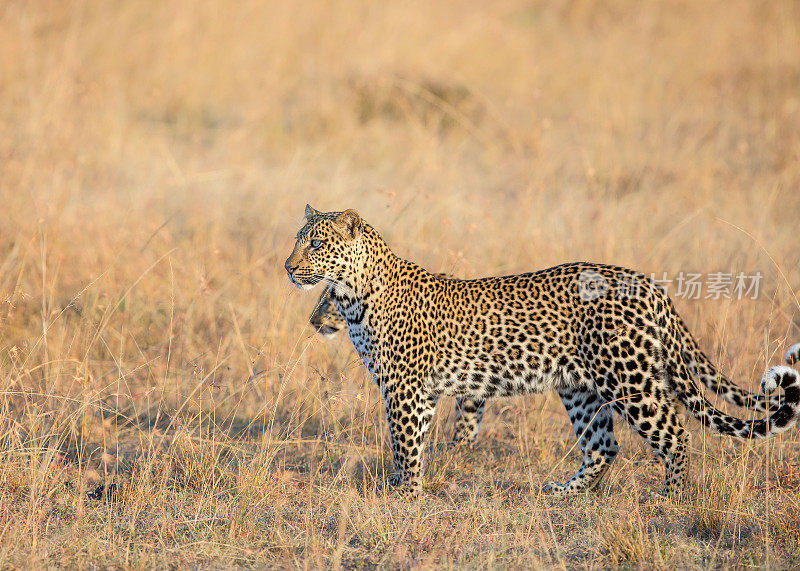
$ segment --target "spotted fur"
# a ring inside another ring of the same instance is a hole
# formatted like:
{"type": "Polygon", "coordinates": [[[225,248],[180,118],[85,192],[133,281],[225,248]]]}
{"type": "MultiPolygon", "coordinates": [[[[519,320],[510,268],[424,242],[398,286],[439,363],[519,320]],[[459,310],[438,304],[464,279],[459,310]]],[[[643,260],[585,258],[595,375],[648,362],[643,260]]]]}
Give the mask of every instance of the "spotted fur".
{"type": "Polygon", "coordinates": [[[556,389],[566,408],[583,452],[583,464],[566,484],[548,483],[544,491],[566,495],[595,487],[617,454],[612,411],[619,413],[654,448],[665,464],[664,494],[677,494],[682,488],[686,477],[689,437],[675,406],[679,400],[690,413],[718,432],[744,438],[762,438],[790,429],[800,414],[800,374],[786,366],[769,369],[760,384],[765,393],[782,387],[783,398],[770,398],[763,406],[775,411],[767,418],[748,421],[719,412],[704,396],[703,387],[712,387],[737,405],[759,407],[758,399],[716,372],[681,321],[665,291],[639,273],[619,267],[587,263],[566,264],[526,274],[470,280],[443,279],[394,254],[373,227],[365,223],[355,211],[323,213],[306,206],[306,221],[284,266],[292,283],[305,290],[325,280],[331,287],[331,299],[347,323],[350,339],[382,393],[386,405],[395,471],[389,481],[406,497],[416,497],[421,491],[424,441],[439,395],[465,396],[476,401],[556,389]],[[643,286],[631,294],[631,283],[643,286]]]}
{"type": "MultiPolygon", "coordinates": [[[[456,401],[455,425],[452,439],[453,443],[461,443],[472,444],[477,438],[485,409],[485,401],[471,399],[467,397],[458,397],[456,401]]],[[[341,330],[347,327],[347,322],[337,309],[332,299],[332,285],[328,284],[323,290],[309,318],[309,323],[325,338],[332,338],[341,330]]],[[[447,274],[434,274],[445,279],[451,276],[447,274]]]]}

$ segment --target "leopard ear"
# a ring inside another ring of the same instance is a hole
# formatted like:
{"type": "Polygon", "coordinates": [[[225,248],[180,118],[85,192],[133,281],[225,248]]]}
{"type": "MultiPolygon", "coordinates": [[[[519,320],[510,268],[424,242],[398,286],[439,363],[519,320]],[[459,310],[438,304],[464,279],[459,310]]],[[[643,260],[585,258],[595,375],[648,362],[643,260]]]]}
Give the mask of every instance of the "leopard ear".
{"type": "Polygon", "coordinates": [[[305,213],[304,215],[306,219],[309,219],[314,216],[318,214],[319,214],[319,212],[308,204],[306,204],[305,209],[305,213]]]}
{"type": "Polygon", "coordinates": [[[352,239],[356,238],[360,233],[362,225],[362,220],[358,213],[355,210],[349,209],[338,215],[334,221],[334,225],[340,233],[347,238],[352,239]]]}

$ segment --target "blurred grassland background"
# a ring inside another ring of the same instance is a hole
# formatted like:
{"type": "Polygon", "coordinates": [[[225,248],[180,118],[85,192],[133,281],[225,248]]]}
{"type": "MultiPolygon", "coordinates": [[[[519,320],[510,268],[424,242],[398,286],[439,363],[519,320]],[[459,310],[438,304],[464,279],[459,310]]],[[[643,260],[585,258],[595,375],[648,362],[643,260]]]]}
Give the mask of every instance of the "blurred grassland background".
{"type": "Polygon", "coordinates": [[[424,497],[411,505],[374,489],[391,469],[382,403],[346,338],[326,343],[305,323],[317,297],[291,288],[282,269],[307,201],[320,210],[357,209],[402,256],[461,277],[520,272],[578,259],[614,263],[650,272],[763,273],[758,300],[680,300],[675,304],[705,348],[733,377],[753,391],[766,365],[777,364],[787,345],[800,339],[800,4],[792,1],[599,1],[407,2],[9,1],[0,5],[0,564],[7,566],[429,567],[788,566],[800,565],[800,437],[797,430],[758,445],[714,436],[694,424],[688,499],[678,503],[654,497],[664,472],[642,441],[618,421],[622,453],[599,494],[560,501],[538,493],[544,480],[568,478],[581,462],[568,420],[554,394],[493,402],[474,449],[448,449],[443,443],[452,428],[452,402],[441,402],[429,444],[424,497]],[[86,499],[99,481],[119,485],[112,502],[86,499]]]}

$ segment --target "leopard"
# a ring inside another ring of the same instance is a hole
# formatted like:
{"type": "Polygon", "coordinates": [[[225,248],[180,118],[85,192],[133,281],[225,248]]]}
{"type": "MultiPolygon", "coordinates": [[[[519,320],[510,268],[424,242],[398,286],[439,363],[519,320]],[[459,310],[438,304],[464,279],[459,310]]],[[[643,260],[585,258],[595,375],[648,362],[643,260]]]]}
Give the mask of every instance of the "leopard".
{"type": "MultiPolygon", "coordinates": [[[[455,404],[455,414],[454,429],[448,444],[457,445],[473,446],[477,439],[487,403],[483,400],[466,397],[457,397],[455,404]]],[[[308,320],[312,327],[324,338],[333,339],[336,334],[347,327],[347,321],[337,309],[332,298],[332,285],[327,284],[320,295],[308,320]]],[[[449,274],[436,272],[435,276],[444,279],[453,277],[449,274]]]]}
{"type": "Polygon", "coordinates": [[[467,397],[476,401],[551,391],[558,393],[572,425],[583,458],[579,469],[565,482],[545,482],[542,493],[567,496],[596,489],[620,450],[614,434],[615,414],[625,420],[650,446],[664,465],[663,497],[680,497],[686,487],[691,433],[684,427],[683,410],[719,434],[746,439],[763,439],[792,429],[800,415],[800,373],[791,366],[800,361],[800,343],[791,346],[785,358],[787,364],[768,368],[760,379],[761,396],[747,391],[720,374],[703,352],[674,307],[665,287],[633,269],[592,262],[571,262],[523,274],[468,279],[442,278],[395,254],[381,235],[354,210],[321,212],[306,204],[304,220],[284,267],[291,284],[306,291],[323,282],[330,288],[330,299],[346,322],[350,339],[366,370],[380,390],[384,402],[394,471],[379,486],[394,489],[402,499],[418,499],[422,493],[425,440],[440,396],[467,397]],[[737,406],[765,412],[765,417],[749,420],[723,413],[704,395],[707,388],[737,406]]]}

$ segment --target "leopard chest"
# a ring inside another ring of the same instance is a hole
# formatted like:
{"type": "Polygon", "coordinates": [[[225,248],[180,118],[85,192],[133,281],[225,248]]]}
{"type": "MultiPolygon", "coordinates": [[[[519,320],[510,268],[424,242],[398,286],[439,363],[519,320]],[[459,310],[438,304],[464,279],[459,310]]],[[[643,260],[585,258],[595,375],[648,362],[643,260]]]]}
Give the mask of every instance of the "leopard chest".
{"type": "Polygon", "coordinates": [[[348,324],[348,333],[351,341],[354,347],[361,357],[364,358],[372,354],[375,346],[374,337],[369,327],[361,323],[356,323],[352,324],[348,324]]]}

